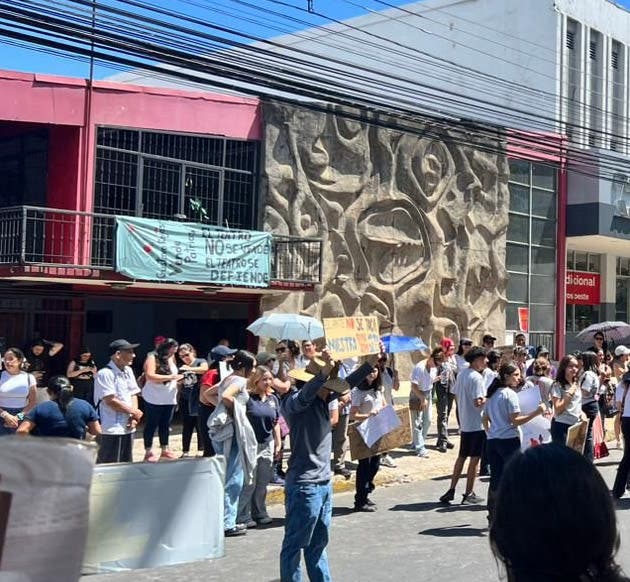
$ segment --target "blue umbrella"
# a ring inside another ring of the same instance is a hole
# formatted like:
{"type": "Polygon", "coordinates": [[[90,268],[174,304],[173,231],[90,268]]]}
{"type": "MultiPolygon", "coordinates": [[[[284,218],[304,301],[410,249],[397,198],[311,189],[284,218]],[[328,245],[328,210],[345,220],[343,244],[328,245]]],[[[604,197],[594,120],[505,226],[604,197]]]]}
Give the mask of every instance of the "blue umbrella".
{"type": "Polygon", "coordinates": [[[386,334],[381,337],[387,353],[409,352],[414,351],[421,351],[428,350],[428,346],[418,337],[406,336],[390,334],[386,334]]]}
{"type": "Polygon", "coordinates": [[[262,336],[282,340],[282,339],[299,341],[304,340],[313,340],[324,337],[324,333],[323,324],[318,320],[312,317],[295,314],[273,313],[261,317],[248,326],[247,329],[256,336],[262,336]]]}

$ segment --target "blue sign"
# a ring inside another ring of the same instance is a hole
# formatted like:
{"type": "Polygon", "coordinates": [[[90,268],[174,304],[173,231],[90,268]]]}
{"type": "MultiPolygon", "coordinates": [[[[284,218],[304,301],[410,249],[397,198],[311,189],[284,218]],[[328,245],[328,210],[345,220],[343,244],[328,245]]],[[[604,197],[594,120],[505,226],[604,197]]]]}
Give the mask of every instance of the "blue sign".
{"type": "Polygon", "coordinates": [[[197,223],[190,223],[132,217],[116,217],[116,271],[134,279],[171,282],[185,282],[252,287],[268,287],[270,283],[271,234],[262,232],[230,229],[197,223]]]}

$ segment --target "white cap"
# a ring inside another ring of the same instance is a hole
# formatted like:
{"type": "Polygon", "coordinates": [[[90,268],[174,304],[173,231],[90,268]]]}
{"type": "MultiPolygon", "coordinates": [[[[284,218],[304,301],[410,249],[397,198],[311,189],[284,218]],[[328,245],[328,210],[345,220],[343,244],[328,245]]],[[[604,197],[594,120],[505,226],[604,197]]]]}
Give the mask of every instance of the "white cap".
{"type": "Polygon", "coordinates": [[[624,345],[620,345],[616,347],[614,352],[616,357],[617,356],[628,355],[630,354],[630,349],[624,345]]]}

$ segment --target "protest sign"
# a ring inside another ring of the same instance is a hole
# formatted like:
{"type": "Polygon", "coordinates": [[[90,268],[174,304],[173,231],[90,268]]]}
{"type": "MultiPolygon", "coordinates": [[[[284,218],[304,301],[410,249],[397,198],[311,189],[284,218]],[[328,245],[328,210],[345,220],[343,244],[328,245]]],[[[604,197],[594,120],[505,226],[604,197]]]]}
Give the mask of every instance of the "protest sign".
{"type": "Polygon", "coordinates": [[[210,225],[130,217],[116,217],[116,271],[134,279],[156,281],[187,282],[254,287],[268,287],[270,283],[271,234],[262,232],[228,229],[210,225]]]}
{"type": "Polygon", "coordinates": [[[358,424],[357,429],[359,433],[368,447],[372,447],[380,438],[392,432],[402,424],[392,405],[384,407],[377,415],[369,416],[366,420],[358,424]]]}
{"type": "Polygon", "coordinates": [[[394,408],[397,416],[400,422],[399,426],[378,439],[371,447],[367,446],[365,441],[358,429],[358,423],[351,424],[348,428],[348,436],[350,445],[351,457],[354,460],[358,460],[384,453],[403,446],[412,441],[410,416],[408,407],[395,406],[394,408]]]}
{"type": "Polygon", "coordinates": [[[327,347],[335,359],[343,359],[379,353],[380,349],[380,340],[377,317],[341,317],[339,318],[323,318],[327,347]]]}
{"type": "MultiPolygon", "coordinates": [[[[545,443],[551,442],[551,437],[550,428],[551,424],[549,419],[542,416],[537,416],[521,426],[522,438],[522,450],[545,443]]],[[[517,394],[522,415],[527,415],[537,409],[542,400],[539,387],[529,382],[517,394]]]]}

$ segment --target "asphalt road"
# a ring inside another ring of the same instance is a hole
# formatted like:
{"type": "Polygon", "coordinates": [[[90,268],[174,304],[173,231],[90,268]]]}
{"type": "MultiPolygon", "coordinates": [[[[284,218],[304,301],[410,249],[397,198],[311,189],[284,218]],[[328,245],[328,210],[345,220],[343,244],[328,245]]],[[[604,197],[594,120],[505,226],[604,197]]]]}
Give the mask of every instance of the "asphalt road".
{"type": "MultiPolygon", "coordinates": [[[[372,496],[379,509],[374,514],[358,514],[351,511],[353,497],[350,492],[335,495],[334,514],[329,555],[333,578],[336,582],[398,580],[412,579],[436,582],[485,582],[499,580],[498,568],[488,546],[486,507],[453,505],[445,508],[436,499],[447,489],[448,477],[378,488],[372,496]]],[[[226,539],[226,555],[223,559],[140,571],[84,577],[82,582],[114,582],[127,580],[135,582],[190,582],[195,581],[278,582],[278,558],[283,532],[283,506],[273,506],[271,513],[275,520],[271,527],[259,530],[250,530],[246,536],[226,539]]],[[[630,499],[621,502],[617,511],[622,541],[618,559],[626,571],[630,573],[630,499]]],[[[598,464],[606,480],[611,486],[620,455],[619,451],[612,451],[611,456],[598,464]]],[[[476,488],[478,494],[486,496],[487,482],[483,482],[476,488]]]]}

